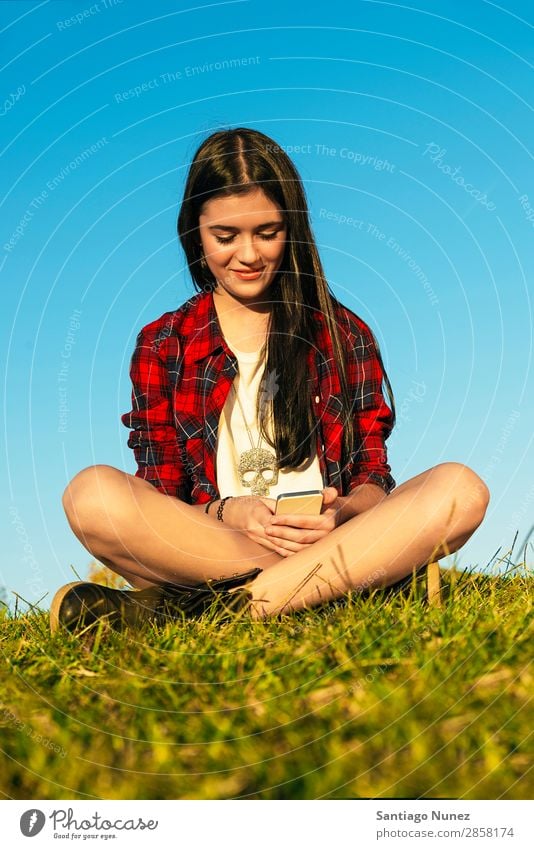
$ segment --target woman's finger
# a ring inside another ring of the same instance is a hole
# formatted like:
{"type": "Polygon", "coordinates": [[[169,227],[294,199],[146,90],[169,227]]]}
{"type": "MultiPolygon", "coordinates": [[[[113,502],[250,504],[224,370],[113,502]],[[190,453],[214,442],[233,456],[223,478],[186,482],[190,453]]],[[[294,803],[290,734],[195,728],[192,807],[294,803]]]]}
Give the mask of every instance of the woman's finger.
{"type": "Polygon", "coordinates": [[[249,532],[247,535],[249,539],[263,546],[264,548],[277,553],[283,556],[287,556],[287,550],[282,548],[274,542],[268,539],[263,536],[249,532]]]}
{"type": "Polygon", "coordinates": [[[275,529],[290,528],[305,531],[320,531],[324,534],[329,532],[335,528],[335,516],[331,514],[323,514],[319,516],[303,516],[299,515],[289,516],[282,516],[278,518],[273,517],[266,525],[266,529],[270,530],[275,529]]]}
{"type": "Polygon", "coordinates": [[[285,556],[298,552],[308,547],[310,544],[303,544],[288,540],[284,540],[280,539],[276,547],[277,552],[285,556]]]}
{"type": "Polygon", "coordinates": [[[278,543],[283,544],[286,542],[292,542],[304,545],[312,544],[327,535],[329,531],[324,529],[314,529],[306,530],[294,528],[279,526],[274,527],[265,529],[266,536],[270,539],[274,540],[278,543]]]}
{"type": "Polygon", "coordinates": [[[254,541],[259,542],[267,548],[271,549],[284,556],[294,553],[308,547],[311,543],[304,542],[281,537],[264,537],[261,531],[253,535],[249,534],[250,538],[254,539],[254,541]]]}
{"type": "Polygon", "coordinates": [[[314,528],[322,517],[322,514],[315,515],[309,514],[296,513],[294,514],[289,514],[275,515],[270,519],[270,524],[282,525],[300,528],[314,528]]]}

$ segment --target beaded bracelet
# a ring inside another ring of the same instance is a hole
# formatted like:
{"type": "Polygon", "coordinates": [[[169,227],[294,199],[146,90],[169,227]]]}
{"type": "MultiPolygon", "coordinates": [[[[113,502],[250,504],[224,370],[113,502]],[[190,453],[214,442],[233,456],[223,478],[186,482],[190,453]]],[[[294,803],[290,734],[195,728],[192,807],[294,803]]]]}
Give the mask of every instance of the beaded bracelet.
{"type": "Polygon", "coordinates": [[[223,520],[223,512],[225,504],[232,496],[228,496],[224,498],[223,498],[220,503],[217,509],[217,519],[222,522],[223,520]]]}

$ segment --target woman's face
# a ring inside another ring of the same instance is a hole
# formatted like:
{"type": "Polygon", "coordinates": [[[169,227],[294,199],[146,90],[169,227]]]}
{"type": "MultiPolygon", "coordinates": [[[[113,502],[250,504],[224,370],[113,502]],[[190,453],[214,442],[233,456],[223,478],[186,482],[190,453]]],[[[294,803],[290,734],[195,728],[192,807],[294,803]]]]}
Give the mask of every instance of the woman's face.
{"type": "Polygon", "coordinates": [[[201,243],[208,266],[218,283],[218,290],[241,302],[261,301],[272,283],[283,258],[286,239],[286,226],[280,208],[268,198],[261,189],[255,188],[246,194],[214,198],[206,202],[199,217],[199,226],[201,243]]]}

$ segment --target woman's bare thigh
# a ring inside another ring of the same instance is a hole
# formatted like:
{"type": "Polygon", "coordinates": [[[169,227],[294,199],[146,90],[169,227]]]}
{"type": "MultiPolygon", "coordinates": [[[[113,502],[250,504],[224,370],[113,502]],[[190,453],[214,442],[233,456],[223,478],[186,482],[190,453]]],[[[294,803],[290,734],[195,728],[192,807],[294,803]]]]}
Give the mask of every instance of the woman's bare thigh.
{"type": "Polygon", "coordinates": [[[66,489],[63,501],[68,520],[75,534],[93,555],[138,586],[144,581],[155,583],[174,581],[194,584],[212,578],[225,577],[246,572],[253,568],[265,569],[280,561],[281,556],[252,541],[244,534],[225,526],[199,508],[162,493],[148,482],[110,466],[99,465],[86,468],[76,476],[66,489]]]}

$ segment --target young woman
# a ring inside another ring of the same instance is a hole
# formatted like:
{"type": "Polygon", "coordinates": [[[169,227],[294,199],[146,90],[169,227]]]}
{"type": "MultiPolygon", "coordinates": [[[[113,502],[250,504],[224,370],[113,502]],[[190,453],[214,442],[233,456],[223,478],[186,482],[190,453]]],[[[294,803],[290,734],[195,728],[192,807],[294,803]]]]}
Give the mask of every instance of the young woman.
{"type": "Polygon", "coordinates": [[[290,158],[268,137],[252,129],[240,128],[214,133],[199,146],[189,171],[177,229],[198,294],[140,330],[131,364],[132,410],[122,416],[138,466],[135,476],[103,464],[83,469],[67,486],[63,501],[71,528],[89,551],[137,589],[125,592],[84,584],[67,585],[56,594],[51,611],[52,626],[79,627],[81,612],[107,615],[120,625],[157,612],[164,602],[187,608],[187,587],[217,588],[229,597],[237,592],[254,619],[285,613],[338,598],[350,590],[392,585],[433,559],[458,550],[481,523],[490,497],[486,485],[470,468],[455,462],[440,463],[396,487],[388,466],[385,442],[394,424],[394,402],[376,342],[364,321],[336,300],[328,288],[310,226],[304,187],[290,158]],[[321,514],[275,515],[276,496],[282,493],[322,489],[321,514]],[[383,380],[388,390],[389,407],[382,393],[383,380]]]}

